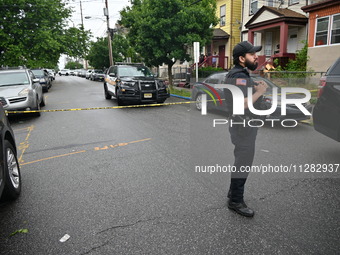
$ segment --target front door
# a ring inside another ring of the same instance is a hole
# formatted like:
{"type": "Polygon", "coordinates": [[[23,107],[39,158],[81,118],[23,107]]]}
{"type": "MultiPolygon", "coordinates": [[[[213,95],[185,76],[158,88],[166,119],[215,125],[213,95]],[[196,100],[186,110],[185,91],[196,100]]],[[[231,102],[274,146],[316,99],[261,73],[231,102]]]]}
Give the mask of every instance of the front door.
{"type": "Polygon", "coordinates": [[[297,49],[298,42],[297,39],[298,29],[296,28],[292,29],[291,28],[288,32],[288,37],[287,48],[287,52],[290,53],[296,53],[297,49]]]}
{"type": "Polygon", "coordinates": [[[224,46],[219,46],[219,56],[218,67],[220,67],[224,69],[225,69],[225,46],[223,45],[224,46]]]}

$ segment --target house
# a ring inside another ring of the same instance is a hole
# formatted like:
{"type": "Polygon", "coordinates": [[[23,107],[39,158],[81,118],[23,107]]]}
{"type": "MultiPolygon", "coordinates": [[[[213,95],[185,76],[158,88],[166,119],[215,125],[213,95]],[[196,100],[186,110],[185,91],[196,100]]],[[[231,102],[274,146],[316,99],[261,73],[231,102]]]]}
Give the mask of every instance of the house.
{"type": "Polygon", "coordinates": [[[209,66],[220,67],[227,69],[231,68],[232,64],[232,52],[233,48],[236,44],[240,42],[241,11],[242,9],[242,0],[217,0],[216,3],[217,7],[216,14],[219,19],[219,23],[214,28],[212,41],[206,47],[205,52],[208,57],[206,60],[206,62],[209,66]]]}
{"type": "Polygon", "coordinates": [[[340,0],[329,0],[317,1],[313,0],[309,5],[302,7],[302,10],[309,14],[308,41],[308,53],[309,59],[308,64],[308,68],[317,71],[326,71],[337,58],[340,57],[340,0]]]}
{"type": "Polygon", "coordinates": [[[304,47],[304,42],[307,38],[307,27],[308,19],[306,15],[301,9],[305,4],[307,0],[280,0],[276,1],[272,0],[267,1],[253,0],[244,0],[242,24],[242,40],[247,40],[251,42],[255,45],[263,45],[262,51],[258,53],[259,59],[259,65],[258,69],[262,69],[266,63],[273,63],[274,59],[278,59],[280,65],[284,66],[288,61],[290,59],[294,59],[297,51],[304,47]]]}

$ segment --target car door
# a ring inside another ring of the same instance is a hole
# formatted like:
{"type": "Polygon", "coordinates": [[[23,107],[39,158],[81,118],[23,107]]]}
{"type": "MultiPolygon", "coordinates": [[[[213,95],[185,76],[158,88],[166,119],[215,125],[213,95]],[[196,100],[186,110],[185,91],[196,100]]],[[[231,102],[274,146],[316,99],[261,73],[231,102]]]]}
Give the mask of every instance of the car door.
{"type": "Polygon", "coordinates": [[[27,71],[29,72],[29,74],[32,84],[32,88],[34,92],[35,90],[36,95],[38,95],[39,104],[42,100],[43,92],[42,90],[42,87],[39,81],[38,82],[34,82],[35,79],[36,81],[36,77],[34,75],[31,71],[27,71]]]}
{"type": "Polygon", "coordinates": [[[326,81],[325,85],[322,89],[322,92],[313,110],[313,114],[314,128],[321,133],[335,140],[340,142],[340,57],[335,63],[328,71],[326,75],[326,81]]]}
{"type": "Polygon", "coordinates": [[[108,71],[105,79],[107,86],[108,91],[115,96],[116,96],[116,89],[117,71],[117,67],[115,66],[111,66],[108,71]]]}

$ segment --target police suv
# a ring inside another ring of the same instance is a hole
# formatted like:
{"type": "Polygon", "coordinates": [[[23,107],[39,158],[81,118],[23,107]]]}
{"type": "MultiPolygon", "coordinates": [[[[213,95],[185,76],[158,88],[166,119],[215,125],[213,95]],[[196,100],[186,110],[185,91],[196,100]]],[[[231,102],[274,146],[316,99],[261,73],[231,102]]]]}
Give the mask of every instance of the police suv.
{"type": "Polygon", "coordinates": [[[108,69],[105,75],[104,82],[104,91],[106,99],[111,99],[113,95],[116,99],[119,106],[125,103],[147,103],[152,102],[163,103],[170,95],[167,85],[161,80],[154,77],[154,76],[148,68],[142,64],[136,63],[116,63],[108,69]]]}

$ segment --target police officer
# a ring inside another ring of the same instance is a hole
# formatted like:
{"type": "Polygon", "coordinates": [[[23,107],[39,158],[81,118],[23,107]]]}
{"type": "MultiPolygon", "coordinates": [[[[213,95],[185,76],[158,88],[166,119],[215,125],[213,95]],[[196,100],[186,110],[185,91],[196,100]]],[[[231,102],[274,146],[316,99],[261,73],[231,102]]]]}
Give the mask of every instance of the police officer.
{"type": "MultiPolygon", "coordinates": [[[[266,83],[264,82],[255,83],[250,77],[248,70],[254,71],[258,65],[256,52],[261,50],[263,46],[253,46],[249,41],[243,41],[236,45],[233,50],[233,61],[235,66],[229,71],[226,77],[226,83],[235,85],[242,90],[245,99],[244,102],[245,114],[241,116],[231,115],[229,130],[231,136],[231,140],[235,147],[234,152],[235,159],[234,166],[237,171],[231,174],[231,181],[228,196],[229,200],[228,204],[228,208],[237,212],[237,213],[247,217],[254,217],[254,211],[248,207],[243,200],[244,188],[248,173],[242,171],[241,167],[251,166],[253,162],[255,150],[255,142],[257,134],[257,127],[250,127],[247,125],[248,121],[254,117],[248,109],[248,97],[252,97],[252,101],[255,108],[260,109],[258,106],[260,105],[263,99],[263,95],[268,87],[266,83]],[[252,94],[248,96],[248,87],[252,87],[252,94]]],[[[232,112],[232,97],[229,90],[224,90],[225,94],[227,105],[232,112]]]]}

